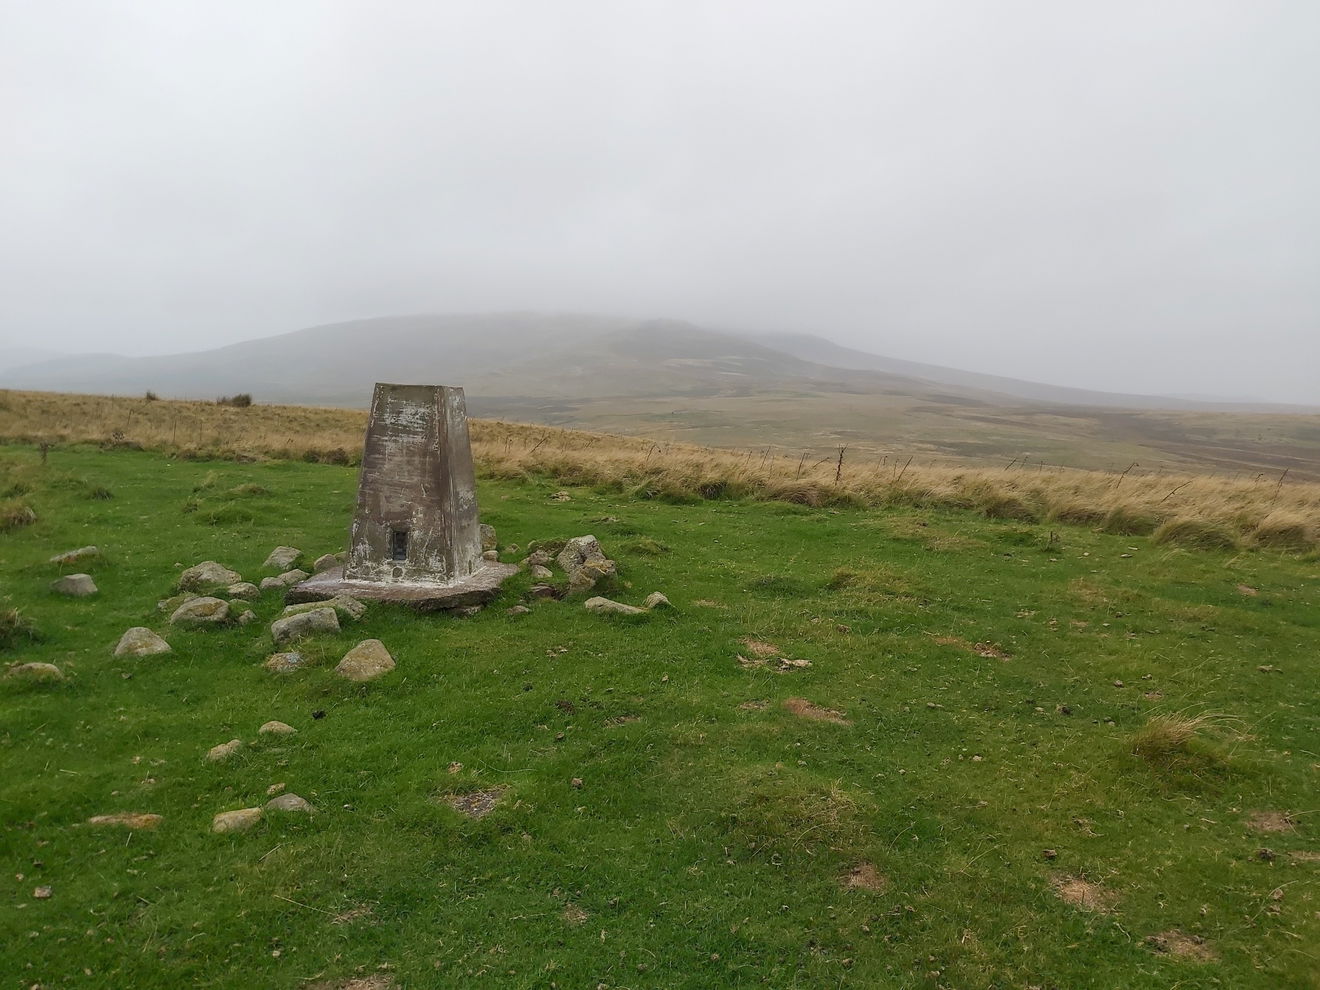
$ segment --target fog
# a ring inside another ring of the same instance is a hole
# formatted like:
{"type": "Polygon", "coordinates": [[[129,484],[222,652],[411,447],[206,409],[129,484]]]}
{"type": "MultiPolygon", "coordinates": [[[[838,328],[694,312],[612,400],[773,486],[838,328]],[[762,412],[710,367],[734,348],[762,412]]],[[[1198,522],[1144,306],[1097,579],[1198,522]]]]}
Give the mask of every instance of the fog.
{"type": "Polygon", "coordinates": [[[396,313],[528,309],[674,317],[729,330],[807,332],[887,355],[1088,388],[1320,402],[1320,4],[1300,2],[853,2],[754,0],[377,2],[330,0],[196,4],[167,0],[7,2],[0,11],[0,76],[8,141],[0,168],[0,347],[150,353],[200,349],[332,321],[396,313]]]}

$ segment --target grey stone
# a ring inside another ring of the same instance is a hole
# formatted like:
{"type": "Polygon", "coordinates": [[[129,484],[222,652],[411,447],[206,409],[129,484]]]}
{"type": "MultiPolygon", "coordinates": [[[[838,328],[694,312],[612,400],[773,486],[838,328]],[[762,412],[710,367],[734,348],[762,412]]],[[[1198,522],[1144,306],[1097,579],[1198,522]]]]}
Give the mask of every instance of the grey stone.
{"type": "Polygon", "coordinates": [[[172,615],[180,606],[199,597],[196,593],[190,592],[183,592],[166,599],[158,602],[157,606],[158,610],[168,615],[172,615]]]}
{"type": "Polygon", "coordinates": [[[96,546],[86,546],[58,554],[50,558],[50,563],[60,565],[66,565],[89,559],[99,558],[102,554],[96,546]]]}
{"type": "Polygon", "coordinates": [[[249,582],[239,582],[229,586],[226,590],[226,594],[231,598],[235,598],[250,601],[254,601],[260,598],[261,592],[257,585],[249,582]]]}
{"type": "Polygon", "coordinates": [[[483,551],[481,555],[482,559],[489,562],[493,562],[498,561],[498,553],[494,550],[489,550],[487,551],[483,551]]]}
{"type": "Polygon", "coordinates": [[[558,591],[552,586],[544,584],[536,584],[529,589],[529,593],[533,598],[548,599],[553,599],[559,597],[558,591]]]}
{"type": "Polygon", "coordinates": [[[220,813],[214,816],[212,824],[212,831],[216,833],[229,833],[247,831],[259,823],[263,816],[263,811],[259,806],[220,813]]]}
{"type": "Polygon", "coordinates": [[[322,607],[305,612],[276,619],[271,625],[271,634],[276,645],[282,645],[310,636],[340,632],[340,627],[337,615],[333,608],[322,607]]]}
{"type": "Polygon", "coordinates": [[[616,574],[615,562],[606,557],[597,539],[590,535],[570,539],[558,555],[557,562],[569,578],[569,589],[573,592],[584,592],[592,589],[602,580],[613,578],[616,574]]]}
{"type": "Polygon", "coordinates": [[[225,588],[243,581],[240,574],[214,561],[205,561],[183,570],[178,582],[178,590],[202,592],[225,588]]]}
{"type": "Polygon", "coordinates": [[[340,556],[336,554],[324,554],[315,560],[313,567],[314,573],[319,573],[330,568],[337,566],[340,562],[340,556]]]}
{"type": "Polygon", "coordinates": [[[306,660],[303,654],[296,652],[281,652],[273,654],[267,658],[263,665],[267,670],[277,673],[285,674],[294,672],[306,666],[306,660]]]}
{"type": "Polygon", "coordinates": [[[153,813],[131,812],[117,812],[111,814],[94,816],[88,819],[87,824],[94,826],[119,826],[133,830],[153,830],[158,827],[163,820],[163,816],[153,813]]]}
{"type": "Polygon", "coordinates": [[[361,619],[366,612],[367,606],[362,602],[348,596],[340,595],[317,602],[308,602],[290,605],[286,606],[281,614],[285,616],[298,614],[324,607],[334,608],[341,622],[361,619]]]}
{"type": "Polygon", "coordinates": [[[297,730],[285,723],[277,720],[273,720],[265,723],[258,729],[258,735],[289,735],[296,734],[297,730]]]}
{"type": "Polygon", "coordinates": [[[650,610],[660,608],[673,608],[672,604],[666,596],[659,592],[653,592],[643,601],[643,609],[650,610]]]}
{"type": "Polygon", "coordinates": [[[344,655],[334,672],[352,681],[366,681],[374,679],[395,669],[396,664],[389,652],[379,640],[371,639],[359,643],[344,655]]]}
{"type": "Polygon", "coordinates": [[[492,551],[498,549],[498,544],[496,531],[494,527],[490,525],[482,523],[479,527],[481,551],[492,551]]]}
{"type": "Polygon", "coordinates": [[[311,804],[297,794],[291,792],[287,792],[278,795],[267,802],[264,808],[267,812],[302,813],[311,814],[316,810],[311,804]]]}
{"type": "Polygon", "coordinates": [[[168,653],[172,651],[168,643],[148,628],[144,627],[132,627],[124,633],[114,650],[114,656],[125,656],[138,657],[168,653]]]}
{"type": "Polygon", "coordinates": [[[197,597],[179,606],[171,615],[169,620],[171,624],[188,627],[214,626],[226,623],[230,618],[230,611],[228,603],[220,599],[212,597],[197,597]]]}
{"type": "Polygon", "coordinates": [[[525,566],[534,567],[538,566],[547,567],[552,562],[553,558],[547,551],[539,549],[529,554],[522,562],[525,566]]]}
{"type": "Polygon", "coordinates": [[[262,591],[286,589],[303,581],[309,577],[308,573],[299,569],[293,569],[276,576],[266,577],[261,580],[260,587],[262,591]]]}
{"type": "Polygon", "coordinates": [[[51,588],[57,593],[73,597],[86,597],[97,593],[97,588],[91,576],[84,574],[72,574],[60,578],[52,583],[51,588]]]}
{"type": "Polygon", "coordinates": [[[225,743],[212,747],[205,756],[205,761],[211,763],[224,762],[231,758],[243,745],[241,739],[233,739],[225,743]]]}
{"type": "Polygon", "coordinates": [[[465,618],[472,617],[478,614],[484,609],[484,605],[471,605],[454,608],[449,610],[452,615],[465,618]]]}
{"type": "Polygon", "coordinates": [[[513,616],[518,616],[532,613],[531,609],[522,605],[516,605],[506,610],[506,614],[513,616]]]}
{"type": "Polygon", "coordinates": [[[589,611],[599,614],[639,615],[644,614],[646,610],[621,603],[602,597],[593,597],[586,601],[584,607],[589,611]]]}
{"type": "Polygon", "coordinates": [[[5,672],[5,677],[37,682],[53,682],[65,680],[63,673],[56,665],[40,662],[26,662],[13,665],[7,668],[5,672]]]}
{"type": "Polygon", "coordinates": [[[261,567],[268,569],[274,569],[282,571],[289,571],[303,556],[302,551],[296,548],[287,546],[277,546],[268,556],[261,567]]]}
{"type": "Polygon", "coordinates": [[[231,615],[237,614],[235,620],[238,625],[245,626],[257,620],[257,616],[255,612],[249,608],[244,607],[240,610],[231,602],[231,615]]]}
{"type": "Polygon", "coordinates": [[[553,577],[553,572],[547,567],[540,565],[532,565],[530,568],[530,573],[533,578],[542,581],[551,580],[553,577]]]}

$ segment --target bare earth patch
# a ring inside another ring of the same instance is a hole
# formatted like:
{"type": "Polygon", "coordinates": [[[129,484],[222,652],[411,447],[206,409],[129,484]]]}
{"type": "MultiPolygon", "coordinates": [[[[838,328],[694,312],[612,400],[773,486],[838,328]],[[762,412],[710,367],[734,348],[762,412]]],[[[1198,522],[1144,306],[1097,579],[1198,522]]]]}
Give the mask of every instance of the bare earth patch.
{"type": "Polygon", "coordinates": [[[829,722],[842,725],[852,724],[841,711],[819,706],[803,698],[793,697],[783,701],[783,707],[792,714],[807,719],[829,722]]]}
{"type": "Polygon", "coordinates": [[[1112,909],[1118,898],[1116,893],[1081,877],[1073,876],[1057,875],[1050,880],[1057,896],[1066,903],[1080,909],[1095,912],[1108,912],[1112,909]]]}
{"type": "Polygon", "coordinates": [[[691,604],[698,607],[708,608],[720,610],[727,610],[728,606],[717,601],[704,599],[694,600],[691,604]]]}
{"type": "Polygon", "coordinates": [[[750,638],[744,638],[741,642],[753,656],[764,659],[783,657],[783,651],[775,644],[750,638]]]}
{"type": "Polygon", "coordinates": [[[767,707],[768,702],[764,700],[750,700],[741,703],[737,706],[741,710],[763,710],[767,707]]]}
{"type": "Polygon", "coordinates": [[[1148,946],[1156,952],[1200,963],[1215,961],[1219,957],[1205,940],[1199,936],[1187,934],[1177,930],[1171,930],[1148,936],[1145,941],[1148,946]]]}
{"type": "Polygon", "coordinates": [[[1011,655],[995,644],[983,642],[972,643],[957,636],[933,636],[933,641],[939,645],[952,646],[972,652],[981,657],[1005,660],[1010,659],[1011,655]]]}
{"type": "Polygon", "coordinates": [[[340,982],[326,981],[306,985],[303,990],[391,990],[395,985],[394,977],[384,974],[378,974],[370,976],[355,978],[340,982]]]}
{"type": "Polygon", "coordinates": [[[878,871],[874,865],[867,862],[863,862],[856,865],[840,877],[840,884],[847,889],[859,889],[874,892],[883,892],[888,886],[888,879],[878,871]]]}
{"type": "Polygon", "coordinates": [[[1277,811],[1257,811],[1250,814],[1246,820],[1247,826],[1255,831],[1269,833],[1281,833],[1292,832],[1296,830],[1296,822],[1288,813],[1277,811]]]}
{"type": "Polygon", "coordinates": [[[607,719],[604,724],[607,726],[617,726],[634,723],[640,721],[640,716],[631,714],[612,717],[607,719]]]}
{"type": "Polygon", "coordinates": [[[1287,854],[1292,861],[1302,863],[1315,863],[1320,862],[1320,852],[1312,851],[1292,851],[1287,854]]]}
{"type": "Polygon", "coordinates": [[[473,819],[479,819],[493,810],[506,790],[506,786],[498,786],[490,788],[458,794],[442,795],[441,800],[455,810],[473,819]]]}
{"type": "Polygon", "coordinates": [[[1254,596],[1258,595],[1258,589],[1244,584],[1239,584],[1236,589],[1238,593],[1244,596],[1254,596]]]}
{"type": "Polygon", "coordinates": [[[586,921],[589,916],[587,912],[575,904],[569,903],[564,908],[561,915],[564,921],[568,924],[574,926],[580,925],[586,921]]]}

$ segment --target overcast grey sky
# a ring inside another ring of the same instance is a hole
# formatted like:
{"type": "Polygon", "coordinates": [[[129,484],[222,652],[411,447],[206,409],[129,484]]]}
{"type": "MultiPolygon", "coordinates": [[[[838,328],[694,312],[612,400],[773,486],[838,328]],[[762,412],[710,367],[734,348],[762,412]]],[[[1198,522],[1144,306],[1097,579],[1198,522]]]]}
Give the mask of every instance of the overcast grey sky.
{"type": "Polygon", "coordinates": [[[828,0],[411,0],[226,0],[0,0],[0,77],[8,146],[0,160],[0,345],[140,353],[191,350],[342,319],[422,311],[545,309],[676,317],[733,329],[814,332],[879,353],[1066,384],[1117,390],[1320,400],[1320,4],[1310,0],[835,2],[828,0]]]}

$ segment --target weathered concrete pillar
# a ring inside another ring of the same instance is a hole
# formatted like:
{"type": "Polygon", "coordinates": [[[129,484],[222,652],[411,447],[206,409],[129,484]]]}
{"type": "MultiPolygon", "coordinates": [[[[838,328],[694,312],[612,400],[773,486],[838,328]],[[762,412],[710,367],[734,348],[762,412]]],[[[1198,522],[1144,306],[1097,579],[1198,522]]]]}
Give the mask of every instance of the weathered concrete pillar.
{"type": "Polygon", "coordinates": [[[472,575],[482,564],[475,484],[463,389],[445,386],[376,384],[363,454],[356,510],[352,525],[344,577],[351,580],[430,584],[450,584],[472,575]]]}
{"type": "Polygon", "coordinates": [[[375,387],[362,460],[356,508],[351,527],[346,566],[319,573],[288,591],[287,602],[319,601],[338,594],[405,602],[424,609],[456,608],[489,600],[517,566],[483,560],[473,464],[467,425],[464,391],[459,387],[378,383],[375,387]]]}

